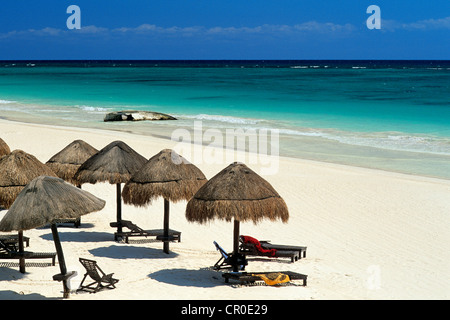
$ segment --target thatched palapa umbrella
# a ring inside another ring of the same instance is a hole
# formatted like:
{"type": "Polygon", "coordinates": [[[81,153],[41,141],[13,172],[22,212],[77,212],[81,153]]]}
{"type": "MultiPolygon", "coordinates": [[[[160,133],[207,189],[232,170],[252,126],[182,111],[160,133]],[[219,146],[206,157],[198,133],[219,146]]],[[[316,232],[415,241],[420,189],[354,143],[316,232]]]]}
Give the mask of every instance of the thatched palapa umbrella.
{"type": "Polygon", "coordinates": [[[30,182],[21,192],[0,223],[0,231],[27,230],[50,224],[59,262],[61,273],[52,277],[56,280],[63,281],[64,293],[65,298],[69,298],[69,292],[68,279],[72,273],[68,274],[56,224],[52,221],[62,219],[72,219],[88,213],[101,210],[105,206],[105,201],[94,196],[88,192],[75,187],[65,182],[59,178],[44,176],[40,176],[30,182]]]}
{"type": "Polygon", "coordinates": [[[89,144],[82,140],[75,140],[49,159],[46,164],[57,176],[66,181],[79,187],[81,187],[73,178],[79,167],[87,160],[92,156],[98,152],[98,150],[89,144]]]}
{"type": "Polygon", "coordinates": [[[0,138],[0,157],[3,157],[1,156],[6,155],[10,153],[11,152],[9,147],[6,143],[5,141],[0,138]]]}
{"type": "MultiPolygon", "coordinates": [[[[7,155],[0,158],[0,205],[7,209],[13,204],[19,194],[27,184],[37,177],[41,175],[53,176],[56,177],[52,170],[47,167],[34,156],[21,150],[15,150],[7,155]]],[[[19,230],[19,252],[24,253],[23,240],[23,232],[19,230]]],[[[25,259],[19,259],[19,269],[23,274],[25,271],[25,259]]]]}
{"type": "MultiPolygon", "coordinates": [[[[233,255],[237,256],[239,248],[239,230],[240,222],[252,221],[256,224],[262,219],[267,218],[273,221],[280,218],[282,222],[287,222],[289,217],[288,209],[285,202],[270,184],[244,164],[235,162],[224,169],[212,178],[202,187],[198,191],[188,203],[186,210],[187,221],[205,223],[216,218],[228,221],[234,220],[234,232],[233,255]]],[[[237,266],[235,266],[233,271],[237,271],[237,266]]]]}
{"type": "Polygon", "coordinates": [[[11,206],[19,193],[31,180],[41,175],[53,176],[56,177],[56,174],[49,168],[32,155],[20,150],[14,150],[9,154],[0,158],[0,204],[7,208],[11,206]]]}
{"type": "Polygon", "coordinates": [[[81,165],[75,174],[74,179],[78,184],[89,183],[94,184],[98,182],[102,182],[107,181],[111,184],[116,184],[117,215],[118,229],[118,233],[122,232],[121,223],[121,183],[126,183],[131,177],[135,173],[146,163],[146,159],[122,141],[114,141],[92,156],[81,165]]]}
{"type": "Polygon", "coordinates": [[[164,252],[169,254],[169,201],[176,202],[183,200],[189,200],[207,180],[201,170],[171,149],[165,149],[160,152],[148,160],[144,166],[136,173],[132,177],[125,185],[122,194],[125,203],[140,206],[145,206],[151,203],[155,199],[159,197],[164,197],[164,252]]]}
{"type": "MultiPolygon", "coordinates": [[[[0,158],[5,155],[11,154],[10,153],[10,149],[8,145],[7,145],[5,141],[0,138],[0,158]]],[[[0,211],[3,208],[0,202],[0,211]]]]}
{"type": "MultiPolygon", "coordinates": [[[[89,144],[82,140],[75,140],[49,159],[46,164],[57,176],[66,181],[81,188],[81,184],[77,183],[73,178],[79,167],[89,158],[99,151],[89,144]]],[[[75,226],[78,227],[81,223],[80,219],[75,221],[75,226]]]]}

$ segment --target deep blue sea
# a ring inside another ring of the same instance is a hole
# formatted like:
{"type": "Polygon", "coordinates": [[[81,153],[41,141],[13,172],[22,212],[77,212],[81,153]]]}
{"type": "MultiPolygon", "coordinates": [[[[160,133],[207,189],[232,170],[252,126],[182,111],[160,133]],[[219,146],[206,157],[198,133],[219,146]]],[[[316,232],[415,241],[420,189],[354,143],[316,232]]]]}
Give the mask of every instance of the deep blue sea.
{"type": "Polygon", "coordinates": [[[0,61],[0,117],[12,120],[67,126],[120,130],[169,138],[176,128],[192,128],[196,122],[201,121],[203,128],[228,129],[277,129],[280,137],[280,155],[450,179],[450,61],[235,61],[0,61]],[[157,111],[175,116],[178,121],[119,123],[107,123],[102,121],[107,112],[127,109],[157,111]]]}

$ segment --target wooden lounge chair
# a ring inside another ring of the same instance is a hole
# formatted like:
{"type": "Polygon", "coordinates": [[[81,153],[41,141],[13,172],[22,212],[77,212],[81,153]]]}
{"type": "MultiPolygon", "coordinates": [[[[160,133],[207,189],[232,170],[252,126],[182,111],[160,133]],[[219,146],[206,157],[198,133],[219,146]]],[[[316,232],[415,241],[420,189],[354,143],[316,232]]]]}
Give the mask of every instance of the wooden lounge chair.
{"type": "Polygon", "coordinates": [[[303,280],[303,286],[307,286],[307,275],[302,274],[290,271],[274,271],[272,272],[231,272],[222,274],[222,276],[225,280],[225,283],[229,283],[230,279],[238,281],[244,284],[252,284],[259,281],[265,281],[266,278],[270,278],[270,274],[279,274],[284,275],[289,277],[289,281],[296,280],[303,280]]]}
{"type": "Polygon", "coordinates": [[[304,258],[306,257],[306,253],[307,247],[305,246],[295,246],[287,245],[271,244],[270,241],[264,241],[260,241],[262,247],[266,249],[274,249],[280,251],[284,250],[291,251],[298,251],[299,253],[299,259],[304,258]]]}
{"type": "Polygon", "coordinates": [[[124,227],[130,230],[129,232],[116,232],[114,235],[115,241],[119,241],[123,239],[127,243],[129,243],[129,237],[156,237],[157,240],[166,241],[176,241],[181,242],[181,232],[169,229],[169,239],[164,238],[164,229],[145,230],[132,223],[131,221],[126,220],[122,220],[119,222],[111,222],[110,225],[112,227],[120,227],[118,226],[124,227]]]}
{"type": "Polygon", "coordinates": [[[112,289],[116,288],[115,285],[119,280],[112,277],[114,273],[105,274],[98,265],[96,261],[82,258],[79,258],[80,263],[83,265],[86,270],[86,272],[79,287],[76,291],[86,291],[91,293],[95,293],[103,289],[107,288],[112,289]],[[86,285],[83,284],[88,276],[94,281],[86,285]]]}
{"type": "Polygon", "coordinates": [[[28,259],[48,259],[46,258],[52,259],[52,266],[55,266],[56,252],[33,252],[27,251],[19,252],[18,248],[18,244],[14,242],[5,242],[0,239],[0,259],[23,259],[24,263],[20,269],[21,272],[25,273],[25,260],[28,259]]]}
{"type": "Polygon", "coordinates": [[[302,251],[304,255],[306,251],[306,247],[285,246],[279,245],[270,245],[267,241],[261,242],[254,238],[247,236],[240,236],[240,241],[239,252],[246,256],[260,256],[278,258],[283,257],[290,258],[292,263],[300,259],[301,259],[302,251]]]}
{"type": "MultiPolygon", "coordinates": [[[[18,247],[19,243],[19,238],[18,234],[13,234],[9,235],[3,234],[4,235],[0,235],[0,241],[3,241],[4,244],[7,244],[14,243],[15,247],[18,247]]],[[[23,241],[27,248],[29,246],[30,238],[25,236],[23,236],[23,241]]]]}
{"type": "Polygon", "coordinates": [[[230,253],[227,253],[216,241],[213,241],[214,244],[216,248],[221,254],[221,258],[217,261],[213,267],[213,268],[217,270],[224,269],[229,269],[234,267],[234,266],[238,265],[240,270],[244,270],[246,265],[248,264],[248,262],[244,255],[238,254],[237,256],[230,253]]]}
{"type": "Polygon", "coordinates": [[[69,219],[58,219],[53,221],[53,223],[60,224],[69,223],[73,223],[76,228],[80,227],[81,225],[81,218],[75,218],[71,219],[67,218],[69,219]]]}

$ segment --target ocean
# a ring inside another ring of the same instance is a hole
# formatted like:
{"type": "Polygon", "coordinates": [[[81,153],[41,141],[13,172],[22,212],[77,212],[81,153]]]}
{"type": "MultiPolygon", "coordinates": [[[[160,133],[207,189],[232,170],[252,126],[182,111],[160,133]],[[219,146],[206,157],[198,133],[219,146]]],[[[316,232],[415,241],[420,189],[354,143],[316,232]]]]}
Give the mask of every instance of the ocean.
{"type": "Polygon", "coordinates": [[[279,137],[279,155],[446,179],[450,179],[450,61],[290,61],[234,61],[0,61],[0,118],[11,120],[65,126],[119,130],[171,139],[173,132],[180,128],[191,130],[200,124],[203,130],[254,130],[258,132],[276,130],[279,137]],[[177,121],[141,122],[102,122],[107,112],[132,109],[161,112],[177,117],[177,121]]]}

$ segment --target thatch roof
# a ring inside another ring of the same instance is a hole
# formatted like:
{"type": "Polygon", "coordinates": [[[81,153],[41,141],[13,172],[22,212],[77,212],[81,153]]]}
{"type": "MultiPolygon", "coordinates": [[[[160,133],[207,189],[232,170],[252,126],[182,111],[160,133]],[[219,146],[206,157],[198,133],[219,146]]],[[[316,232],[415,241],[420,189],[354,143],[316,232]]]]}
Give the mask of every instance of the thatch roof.
{"type": "Polygon", "coordinates": [[[5,141],[0,138],[0,158],[4,155],[6,155],[10,153],[11,152],[9,147],[6,143],[5,141]]]}
{"type": "Polygon", "coordinates": [[[165,149],[160,152],[148,160],[140,170],[132,176],[130,180],[125,185],[122,194],[125,203],[143,206],[151,203],[151,201],[161,196],[169,201],[176,202],[182,200],[189,200],[207,180],[201,170],[171,149],[165,149]]]}
{"type": "Polygon", "coordinates": [[[21,192],[0,223],[0,231],[26,230],[31,229],[51,223],[55,219],[63,219],[76,218],[88,213],[101,210],[105,206],[105,201],[94,196],[88,192],[75,187],[65,182],[59,178],[44,176],[40,176],[29,183],[21,192]]]}
{"type": "Polygon", "coordinates": [[[89,183],[94,184],[98,182],[108,181],[109,183],[114,184],[124,183],[128,181],[134,173],[135,173],[145,164],[147,160],[122,141],[114,141],[95,154],[83,163],[75,174],[74,179],[78,184],[89,183]]]}
{"type": "Polygon", "coordinates": [[[9,154],[0,158],[0,204],[6,208],[9,208],[13,203],[17,196],[24,187],[35,178],[41,175],[53,176],[56,177],[56,174],[49,168],[32,155],[20,150],[14,150],[9,154]]]}
{"type": "Polygon", "coordinates": [[[215,218],[230,221],[234,219],[240,221],[252,221],[256,223],[263,218],[267,218],[271,220],[281,219],[283,222],[287,222],[289,215],[286,203],[269,183],[249,168],[244,164],[235,162],[224,169],[211,179],[204,185],[198,191],[188,203],[186,210],[186,217],[188,221],[194,221],[204,223],[215,218]]]}
{"type": "Polygon", "coordinates": [[[82,140],[75,140],[63,149],[48,160],[46,164],[57,176],[73,184],[76,184],[76,182],[73,178],[79,167],[87,160],[92,156],[98,152],[98,150],[82,140]]]}

